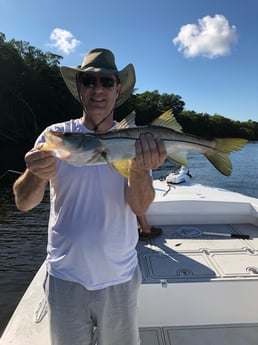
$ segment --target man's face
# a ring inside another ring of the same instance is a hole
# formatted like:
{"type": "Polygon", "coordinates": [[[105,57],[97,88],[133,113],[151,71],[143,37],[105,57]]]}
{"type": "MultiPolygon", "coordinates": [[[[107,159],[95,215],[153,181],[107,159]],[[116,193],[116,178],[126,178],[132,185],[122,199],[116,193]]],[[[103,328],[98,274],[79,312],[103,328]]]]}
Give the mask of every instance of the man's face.
{"type": "Polygon", "coordinates": [[[113,110],[118,96],[121,88],[121,84],[117,80],[116,75],[102,75],[90,74],[86,73],[81,75],[80,80],[80,91],[82,99],[83,104],[91,116],[104,117],[113,110]]]}

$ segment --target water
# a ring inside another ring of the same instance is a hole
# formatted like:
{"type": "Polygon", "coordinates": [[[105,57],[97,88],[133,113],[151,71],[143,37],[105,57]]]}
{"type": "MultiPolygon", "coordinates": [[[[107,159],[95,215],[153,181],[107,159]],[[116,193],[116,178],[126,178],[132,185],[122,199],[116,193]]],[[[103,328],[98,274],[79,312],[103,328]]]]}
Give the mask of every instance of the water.
{"type": "MultiPolygon", "coordinates": [[[[231,176],[225,176],[221,174],[209,163],[207,159],[200,154],[190,153],[188,157],[188,167],[192,176],[191,183],[199,183],[210,186],[227,189],[253,197],[258,198],[258,142],[254,142],[252,143],[248,143],[241,151],[232,153],[230,157],[232,162],[233,169],[231,176]]],[[[160,175],[166,176],[173,163],[168,162],[165,167],[163,167],[157,172],[153,172],[153,177],[158,179],[160,175]]]]}
{"type": "Polygon", "coordinates": [[[26,213],[20,212],[15,208],[11,187],[1,189],[0,198],[0,336],[12,313],[38,268],[44,260],[46,247],[46,230],[48,219],[48,196],[45,197],[43,203],[31,211],[26,213]]]}
{"type": "MultiPolygon", "coordinates": [[[[0,334],[1,334],[18,302],[22,296],[30,281],[45,258],[47,235],[47,227],[49,207],[48,198],[47,194],[42,203],[34,209],[28,212],[20,212],[15,208],[11,187],[1,188],[0,199],[0,334]]],[[[258,198],[258,142],[246,145],[242,151],[231,154],[233,169],[231,177],[226,177],[217,172],[206,159],[200,155],[192,154],[188,157],[190,171],[192,175],[192,182],[223,188],[242,193],[253,197],[258,198]]],[[[153,173],[154,178],[165,176],[171,171],[172,167],[171,163],[167,162],[164,167],[153,173]]]]}

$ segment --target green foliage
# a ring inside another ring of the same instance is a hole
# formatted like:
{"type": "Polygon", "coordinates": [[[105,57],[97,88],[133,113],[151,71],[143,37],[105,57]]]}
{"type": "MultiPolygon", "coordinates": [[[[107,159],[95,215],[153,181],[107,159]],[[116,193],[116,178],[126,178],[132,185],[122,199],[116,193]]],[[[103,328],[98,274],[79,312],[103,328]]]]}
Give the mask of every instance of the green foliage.
{"type": "Polygon", "coordinates": [[[146,90],[143,94],[135,93],[137,94],[132,94],[128,101],[123,105],[115,112],[116,118],[118,121],[133,110],[137,111],[136,112],[136,121],[137,125],[145,125],[150,123],[151,121],[164,112],[169,109],[172,109],[175,116],[183,110],[184,106],[184,102],[182,101],[180,96],[172,94],[168,94],[164,93],[160,95],[158,91],[155,90],[151,92],[146,90]]]}
{"type": "Polygon", "coordinates": [[[193,111],[183,111],[175,117],[183,128],[184,132],[204,137],[239,137],[247,139],[251,141],[258,141],[258,122],[250,120],[246,122],[235,121],[216,114],[212,116],[206,113],[197,113],[193,111]]]}
{"type": "MultiPolygon", "coordinates": [[[[49,52],[45,53],[29,44],[28,42],[11,40],[7,42],[4,34],[0,32],[0,142],[5,143],[11,143],[21,146],[31,147],[39,132],[52,123],[63,121],[80,116],[81,110],[79,103],[71,96],[64,83],[59,70],[61,56],[49,52]]],[[[252,140],[258,140],[258,123],[250,120],[245,122],[234,121],[217,114],[212,115],[183,110],[185,104],[179,95],[165,93],[161,94],[156,90],[139,93],[135,89],[130,97],[122,106],[115,110],[115,118],[119,121],[134,109],[136,113],[136,124],[141,125],[148,124],[155,118],[168,109],[172,109],[175,116],[185,132],[208,137],[242,137],[252,140]]]]}
{"type": "Polygon", "coordinates": [[[31,46],[26,42],[12,40],[5,43],[5,35],[0,33],[0,140],[16,142],[17,144],[32,145],[36,137],[42,129],[51,123],[62,121],[77,115],[73,111],[79,112],[80,108],[77,102],[71,97],[63,81],[59,71],[59,61],[62,57],[49,52],[45,53],[36,48],[31,46]]]}

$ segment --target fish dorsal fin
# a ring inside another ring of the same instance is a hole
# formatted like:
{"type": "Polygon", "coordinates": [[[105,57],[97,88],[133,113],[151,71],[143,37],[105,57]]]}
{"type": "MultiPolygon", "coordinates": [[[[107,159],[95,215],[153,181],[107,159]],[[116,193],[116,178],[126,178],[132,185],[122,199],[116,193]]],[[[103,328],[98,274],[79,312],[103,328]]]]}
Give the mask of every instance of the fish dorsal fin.
{"type": "Polygon", "coordinates": [[[152,127],[153,126],[156,126],[167,127],[174,130],[174,131],[181,132],[182,132],[182,128],[181,126],[176,120],[173,114],[171,109],[162,114],[151,122],[152,127]]]}
{"type": "Polygon", "coordinates": [[[135,117],[136,115],[135,111],[133,111],[128,115],[120,122],[116,128],[116,129],[129,128],[136,127],[135,121],[135,117]]]}

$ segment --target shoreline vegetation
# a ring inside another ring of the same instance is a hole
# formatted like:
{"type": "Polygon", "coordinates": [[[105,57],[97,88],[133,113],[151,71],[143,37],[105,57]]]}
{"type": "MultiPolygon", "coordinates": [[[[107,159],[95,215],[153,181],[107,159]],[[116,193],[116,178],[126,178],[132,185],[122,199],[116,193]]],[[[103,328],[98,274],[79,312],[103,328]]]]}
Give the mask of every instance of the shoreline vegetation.
{"type": "MultiPolygon", "coordinates": [[[[81,113],[80,105],[70,94],[63,82],[59,69],[62,56],[48,52],[44,52],[32,46],[28,42],[12,40],[6,41],[5,34],[0,32],[0,156],[0,177],[8,170],[23,171],[25,167],[23,158],[25,153],[32,147],[36,138],[44,128],[53,123],[65,121],[72,118],[77,118],[81,113]]],[[[165,93],[161,94],[156,90],[138,93],[136,88],[126,103],[115,110],[115,118],[118,122],[132,111],[136,110],[136,125],[145,125],[167,110],[172,109],[175,117],[182,127],[184,132],[204,137],[241,137],[251,141],[258,141],[258,122],[250,120],[243,122],[231,120],[218,114],[211,115],[184,109],[185,103],[179,95],[165,93]]]]}

